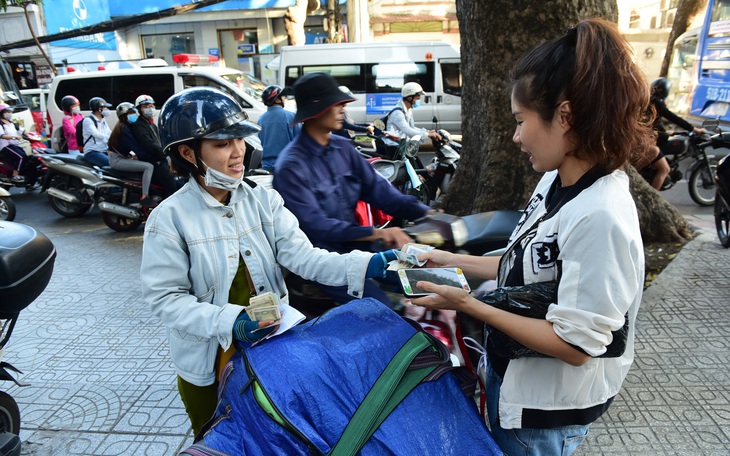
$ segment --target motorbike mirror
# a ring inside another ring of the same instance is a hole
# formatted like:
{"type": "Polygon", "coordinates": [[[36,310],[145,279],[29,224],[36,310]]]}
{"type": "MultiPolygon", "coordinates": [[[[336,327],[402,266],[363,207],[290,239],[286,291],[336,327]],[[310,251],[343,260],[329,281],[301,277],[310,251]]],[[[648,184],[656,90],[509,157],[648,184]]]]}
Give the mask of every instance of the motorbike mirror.
{"type": "Polygon", "coordinates": [[[702,128],[703,128],[710,131],[714,131],[718,129],[719,125],[719,120],[715,119],[707,119],[709,120],[705,120],[702,124],[702,128]]]}
{"type": "Polygon", "coordinates": [[[411,158],[416,156],[418,152],[420,145],[420,135],[416,135],[415,137],[409,138],[404,146],[404,152],[407,157],[411,158]]]}
{"type": "Polygon", "coordinates": [[[432,123],[438,123],[438,119],[437,116],[433,116],[432,119],[432,123]]]}

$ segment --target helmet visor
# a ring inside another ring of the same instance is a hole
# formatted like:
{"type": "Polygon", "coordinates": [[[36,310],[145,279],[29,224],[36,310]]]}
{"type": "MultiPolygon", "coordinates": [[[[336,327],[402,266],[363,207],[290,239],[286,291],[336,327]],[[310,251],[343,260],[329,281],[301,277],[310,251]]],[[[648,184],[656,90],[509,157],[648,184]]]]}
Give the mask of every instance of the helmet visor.
{"type": "Polygon", "coordinates": [[[242,111],[209,124],[195,135],[196,138],[217,140],[239,138],[249,136],[258,133],[261,129],[256,123],[249,121],[246,113],[242,111]]]}

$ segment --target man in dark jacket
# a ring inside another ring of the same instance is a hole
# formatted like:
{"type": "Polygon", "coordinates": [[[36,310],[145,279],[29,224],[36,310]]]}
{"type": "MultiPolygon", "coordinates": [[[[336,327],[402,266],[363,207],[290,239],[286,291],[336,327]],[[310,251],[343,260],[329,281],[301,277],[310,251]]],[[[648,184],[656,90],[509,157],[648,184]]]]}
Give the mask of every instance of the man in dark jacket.
{"type": "Polygon", "coordinates": [[[135,102],[135,106],[140,114],[139,120],[131,124],[131,130],[134,137],[142,148],[140,151],[134,151],[140,160],[152,163],[154,166],[154,170],[152,178],[153,183],[160,185],[163,189],[165,197],[169,196],[177,190],[177,186],[170,170],[168,162],[161,145],[158,127],[154,124],[155,106],[155,101],[150,95],[140,95],[135,102]]]}

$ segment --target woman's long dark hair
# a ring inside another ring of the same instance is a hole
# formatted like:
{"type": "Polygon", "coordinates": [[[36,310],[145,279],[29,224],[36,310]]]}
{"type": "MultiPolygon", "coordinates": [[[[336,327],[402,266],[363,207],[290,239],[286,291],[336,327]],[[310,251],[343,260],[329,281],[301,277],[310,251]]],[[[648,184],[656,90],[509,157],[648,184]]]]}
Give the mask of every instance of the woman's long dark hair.
{"type": "Polygon", "coordinates": [[[586,160],[610,172],[621,167],[636,155],[644,153],[653,142],[649,98],[649,87],[642,72],[635,63],[635,57],[630,47],[613,23],[601,19],[593,18],[582,21],[558,38],[540,45],[523,56],[511,72],[512,96],[520,105],[536,111],[544,122],[549,123],[555,115],[557,106],[564,101],[569,101],[571,112],[569,137],[574,145],[573,154],[578,158],[586,160]]]}

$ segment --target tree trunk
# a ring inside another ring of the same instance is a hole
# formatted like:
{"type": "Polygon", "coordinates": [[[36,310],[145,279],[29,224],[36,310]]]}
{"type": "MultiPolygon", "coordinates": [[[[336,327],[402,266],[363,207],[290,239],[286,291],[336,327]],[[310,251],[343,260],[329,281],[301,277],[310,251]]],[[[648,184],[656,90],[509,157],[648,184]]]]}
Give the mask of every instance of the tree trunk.
{"type": "Polygon", "coordinates": [[[707,0],[679,0],[672,27],[668,40],[666,49],[659,76],[663,78],[667,76],[673,48],[676,39],[682,34],[687,31],[688,26],[699,12],[704,10],[707,4],[707,0]]]}
{"type": "Polygon", "coordinates": [[[327,13],[326,17],[327,23],[327,31],[328,35],[326,43],[340,43],[343,41],[342,26],[342,16],[340,10],[339,0],[328,0],[327,5],[327,13]]]}
{"type": "MultiPolygon", "coordinates": [[[[497,209],[523,209],[541,175],[534,171],[526,158],[512,140],[516,124],[511,113],[508,75],[511,68],[522,55],[539,43],[559,36],[570,26],[589,16],[597,16],[616,21],[618,10],[616,2],[611,0],[491,0],[487,9],[481,0],[457,0],[457,13],[461,36],[461,66],[463,77],[463,97],[462,112],[463,152],[458,170],[444,200],[444,208],[448,213],[466,214],[497,209]]],[[[630,169],[631,186],[640,214],[645,242],[686,240],[690,237],[688,225],[674,207],[668,204],[660,194],[647,185],[637,173],[630,169]]]]}
{"type": "Polygon", "coordinates": [[[28,28],[31,34],[33,39],[42,55],[52,70],[55,76],[57,74],[58,70],[49,57],[40,43],[34,30],[31,23],[29,14],[27,8],[31,3],[25,3],[21,5],[24,11],[24,14],[28,28]]]}
{"type": "Polygon", "coordinates": [[[288,40],[289,45],[297,46],[305,44],[306,40],[304,26],[308,15],[320,8],[319,0],[296,0],[296,4],[288,8],[284,16],[285,28],[287,32],[288,40]]]}

